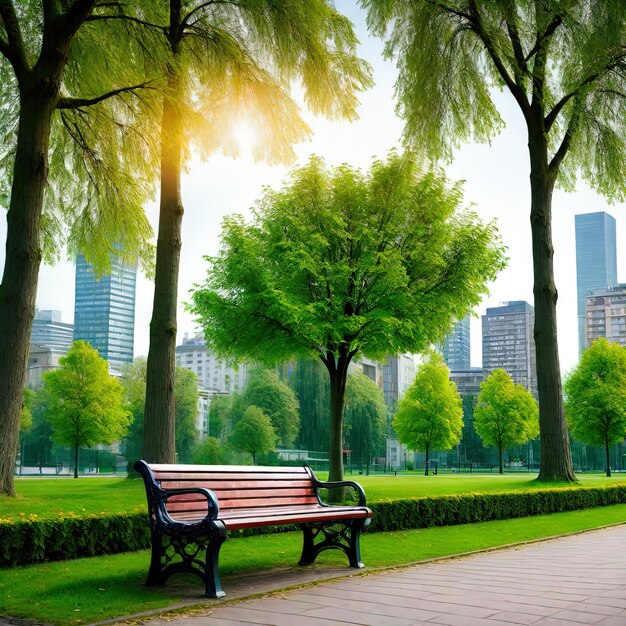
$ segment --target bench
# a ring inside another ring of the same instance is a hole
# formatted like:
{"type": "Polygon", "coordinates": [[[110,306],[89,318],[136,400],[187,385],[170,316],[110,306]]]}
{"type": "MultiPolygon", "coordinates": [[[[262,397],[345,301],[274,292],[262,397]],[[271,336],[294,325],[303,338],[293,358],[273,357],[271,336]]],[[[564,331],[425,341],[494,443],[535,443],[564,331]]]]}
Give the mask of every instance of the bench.
{"type": "Polygon", "coordinates": [[[299,565],[313,564],[318,554],[326,549],[337,548],[347,553],[350,567],[362,568],[359,539],[362,528],[370,523],[372,512],[366,505],[365,495],[360,485],[351,481],[320,482],[309,467],[278,467],[151,464],[138,460],[133,467],[143,477],[147,495],[152,544],[151,560],[147,580],[147,585],[162,585],[175,573],[188,572],[200,576],[205,584],[205,596],[218,598],[223,596],[218,571],[219,551],[229,531],[260,527],[290,524],[297,525],[303,532],[303,547],[299,565]],[[319,488],[332,489],[351,486],[358,495],[358,506],[326,505],[319,496],[319,488]]]}

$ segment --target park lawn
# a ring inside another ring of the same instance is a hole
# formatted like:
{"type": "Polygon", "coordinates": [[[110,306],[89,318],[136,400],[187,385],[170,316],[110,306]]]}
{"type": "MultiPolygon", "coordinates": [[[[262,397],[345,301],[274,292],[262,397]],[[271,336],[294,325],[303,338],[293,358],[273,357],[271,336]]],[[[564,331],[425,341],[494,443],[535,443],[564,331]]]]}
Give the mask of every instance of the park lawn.
{"type": "MultiPolygon", "coordinates": [[[[143,584],[149,561],[149,551],[130,553],[10,568],[0,570],[0,614],[54,624],[86,624],[140,612],[173,606],[183,601],[205,602],[200,581],[196,577],[177,576],[164,588],[146,588],[143,584]]],[[[395,566],[424,559],[441,557],[593,528],[604,525],[626,521],[626,504],[607,507],[509,520],[398,532],[365,534],[362,538],[362,554],[367,567],[395,566]]],[[[220,570],[224,587],[228,594],[229,579],[242,573],[296,564],[300,554],[301,540],[299,533],[282,533],[229,540],[222,549],[220,570]]],[[[328,551],[319,556],[319,562],[336,565],[345,565],[345,556],[337,551],[328,551]]]]}
{"type": "MultiPolygon", "coordinates": [[[[143,482],[139,479],[115,478],[36,478],[32,479],[16,479],[17,498],[0,497],[0,519],[22,517],[34,514],[42,518],[53,518],[61,515],[79,515],[147,511],[143,482]]],[[[500,492],[513,490],[572,486],[564,483],[538,483],[535,474],[503,474],[439,475],[426,477],[421,474],[411,473],[394,476],[390,474],[364,476],[347,474],[345,479],[359,482],[364,488],[369,502],[427,496],[479,492],[500,492]]],[[[588,487],[622,483],[626,483],[626,474],[621,474],[608,478],[602,474],[584,474],[579,476],[580,485],[588,487]]],[[[319,477],[325,479],[325,475],[320,472],[319,477]]]]}

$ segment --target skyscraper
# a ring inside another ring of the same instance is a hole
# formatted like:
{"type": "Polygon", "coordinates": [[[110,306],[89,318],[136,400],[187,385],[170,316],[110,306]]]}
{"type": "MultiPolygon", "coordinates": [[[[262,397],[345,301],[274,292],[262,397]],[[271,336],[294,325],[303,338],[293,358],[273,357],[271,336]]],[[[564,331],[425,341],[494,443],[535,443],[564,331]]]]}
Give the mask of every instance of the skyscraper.
{"type": "Polygon", "coordinates": [[[521,384],[537,397],[536,353],[533,336],[534,318],[534,308],[525,301],[510,301],[498,307],[487,308],[486,313],[482,318],[482,339],[483,367],[487,375],[496,368],[504,369],[513,379],[515,383],[521,384]]]}
{"type": "Polygon", "coordinates": [[[608,290],[617,284],[616,241],[616,223],[613,217],[604,212],[595,212],[575,215],[576,251],[577,289],[579,344],[579,353],[588,346],[586,328],[586,297],[598,290],[608,290]]]}
{"type": "Polygon", "coordinates": [[[586,346],[590,345],[594,341],[601,337],[605,338],[610,342],[626,346],[626,284],[619,284],[609,289],[597,290],[592,294],[586,297],[586,346]]]}
{"type": "Polygon", "coordinates": [[[92,347],[98,350],[99,356],[107,360],[113,373],[119,373],[123,364],[132,362],[134,354],[134,318],[135,314],[136,266],[125,263],[117,256],[111,258],[111,273],[98,278],[91,265],[87,263],[84,256],[79,255],[76,260],[74,332],[74,340],[83,340],[90,343],[92,347]]]}
{"type": "Polygon", "coordinates": [[[470,367],[470,316],[468,315],[456,323],[451,331],[445,338],[440,350],[442,356],[448,367],[451,371],[462,370],[468,370],[470,367]]]}

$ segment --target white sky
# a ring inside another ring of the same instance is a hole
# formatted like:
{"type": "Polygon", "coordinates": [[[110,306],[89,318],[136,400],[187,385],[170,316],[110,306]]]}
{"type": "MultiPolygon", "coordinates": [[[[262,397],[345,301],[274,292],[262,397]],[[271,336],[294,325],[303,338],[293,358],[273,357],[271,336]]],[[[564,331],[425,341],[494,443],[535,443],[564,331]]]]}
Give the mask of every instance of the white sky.
{"type": "MultiPolygon", "coordinates": [[[[510,258],[509,265],[490,288],[491,293],[476,311],[479,316],[489,307],[508,300],[526,300],[532,304],[532,268],[529,213],[530,208],[529,173],[525,131],[522,118],[511,97],[503,93],[496,96],[498,106],[506,123],[505,131],[489,145],[466,144],[456,155],[454,163],[445,169],[451,180],[464,180],[465,198],[485,221],[495,217],[510,258]]],[[[290,168],[255,164],[246,156],[236,159],[215,155],[207,163],[193,162],[182,183],[184,205],[183,242],[179,286],[178,343],[186,332],[193,333],[195,326],[191,316],[182,309],[192,285],[203,280],[206,268],[203,255],[216,254],[222,217],[230,213],[248,213],[264,185],[279,186],[290,168]]],[[[304,114],[314,131],[313,140],[297,147],[298,164],[303,164],[311,153],[321,155],[332,165],[345,163],[367,169],[374,156],[384,156],[391,147],[399,146],[402,123],[394,113],[393,89],[396,73],[394,65],[382,60],[382,43],[367,36],[364,12],[356,8],[354,0],[339,0],[336,7],[351,18],[362,45],[359,54],[373,65],[376,87],[361,96],[360,119],[354,123],[333,123],[304,114]]],[[[625,205],[610,205],[581,182],[576,193],[556,192],[553,203],[553,227],[556,283],[559,292],[558,309],[559,345],[562,371],[567,371],[576,364],[578,354],[574,222],[574,214],[605,210],[617,219],[618,278],[626,282],[626,258],[619,247],[626,235],[625,205]]],[[[37,304],[40,309],[56,309],[63,311],[63,321],[73,322],[74,286],[74,265],[69,262],[62,262],[52,267],[41,267],[37,304]]],[[[139,275],[136,302],[135,355],[147,355],[153,291],[153,284],[139,275]]],[[[481,366],[481,327],[479,318],[472,320],[472,366],[481,366]]],[[[4,244],[6,237],[5,218],[0,220],[0,268],[4,263],[4,244]]],[[[156,204],[146,208],[156,231],[157,223],[156,204]]]]}

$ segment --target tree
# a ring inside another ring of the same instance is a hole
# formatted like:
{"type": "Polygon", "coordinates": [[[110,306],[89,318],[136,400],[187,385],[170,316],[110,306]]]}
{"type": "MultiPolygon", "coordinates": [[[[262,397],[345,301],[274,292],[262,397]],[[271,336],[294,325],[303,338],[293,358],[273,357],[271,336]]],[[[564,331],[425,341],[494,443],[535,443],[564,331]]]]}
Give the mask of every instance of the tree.
{"type": "Polygon", "coordinates": [[[606,458],[606,475],[611,477],[609,448],[611,444],[618,443],[626,437],[626,349],[618,344],[610,343],[601,337],[583,352],[579,364],[565,381],[566,402],[565,407],[569,426],[574,437],[587,444],[604,447],[606,458]]]}
{"type": "Polygon", "coordinates": [[[248,406],[257,406],[269,417],[277,437],[277,442],[284,447],[289,447],[293,445],[300,427],[300,419],[298,401],[292,389],[280,380],[276,372],[262,369],[255,369],[251,374],[244,390],[233,404],[232,417],[235,424],[241,418],[248,406]]]}
{"type": "Polygon", "coordinates": [[[211,399],[208,417],[208,433],[210,437],[219,439],[223,438],[225,429],[230,419],[232,405],[233,401],[231,396],[218,396],[211,399]]]}
{"type": "Polygon", "coordinates": [[[99,357],[97,351],[83,341],[75,341],[67,355],[59,359],[60,369],[44,372],[44,385],[53,403],[47,416],[54,430],[53,437],[56,443],[70,447],[74,452],[74,478],[78,478],[78,452],[80,447],[91,447],[98,444],[111,444],[125,435],[131,420],[131,413],[123,407],[123,388],[118,380],[109,375],[107,362],[99,357]]]}
{"type": "Polygon", "coordinates": [[[399,0],[360,0],[368,10],[368,24],[374,33],[387,37],[386,55],[396,56],[400,75],[396,84],[399,111],[406,120],[405,139],[434,158],[451,158],[452,148],[472,136],[479,141],[489,140],[503,125],[490,93],[492,87],[505,88],[513,97],[526,123],[530,164],[532,253],[534,272],[535,338],[541,435],[540,480],[575,481],[564,414],[557,340],[556,309],[557,291],[554,279],[551,219],[553,191],[556,183],[569,190],[573,189],[578,174],[600,193],[623,200],[626,186],[623,174],[626,160],[626,125],[620,122],[626,114],[626,20],[622,19],[626,6],[622,0],[616,2],[520,0],[494,2],[490,0],[422,0],[410,3],[399,0]]]}
{"type": "Polygon", "coordinates": [[[499,452],[499,473],[503,474],[503,450],[514,445],[519,445],[536,438],[539,433],[538,410],[536,401],[530,392],[520,384],[515,384],[509,374],[501,369],[495,369],[480,386],[480,390],[473,416],[474,428],[485,444],[496,447],[499,452]]]}
{"type": "Polygon", "coordinates": [[[319,359],[298,359],[289,382],[297,397],[300,409],[300,430],[298,438],[298,447],[316,451],[328,451],[329,425],[328,419],[329,409],[329,385],[327,371],[319,359]]]}
{"type": "Polygon", "coordinates": [[[144,459],[154,462],[172,462],[174,453],[174,405],[173,401],[177,298],[182,219],[184,211],[181,193],[181,172],[190,152],[187,145],[200,136],[202,153],[207,153],[221,143],[232,153],[233,147],[224,131],[238,114],[251,122],[259,134],[254,156],[275,161],[293,159],[292,144],[305,138],[311,132],[299,116],[298,108],[288,95],[290,83],[299,79],[304,89],[306,102],[312,110],[332,117],[352,119],[356,117],[357,93],[371,84],[368,66],[355,56],[357,41],[349,21],[335,10],[330,0],[244,0],[237,2],[220,2],[169,0],[169,14],[161,26],[170,56],[163,67],[167,89],[163,102],[161,132],[162,137],[160,210],[156,260],[155,287],[148,360],[144,459]],[[197,125],[207,115],[209,124],[197,125]]]}
{"type": "MultiPolygon", "coordinates": [[[[198,396],[197,378],[193,372],[181,367],[176,367],[175,402],[175,434],[176,450],[179,462],[190,462],[192,450],[198,440],[197,422],[196,424],[198,396]]],[[[131,412],[133,416],[128,432],[124,440],[125,451],[130,472],[134,462],[141,457],[144,437],[144,412],[146,392],[146,357],[138,357],[130,364],[125,365],[122,371],[122,383],[126,405],[131,412]]]]}
{"type": "Polygon", "coordinates": [[[192,462],[195,464],[227,464],[230,460],[230,451],[228,447],[225,443],[214,437],[209,437],[197,443],[192,450],[192,462]]]}
{"type": "Polygon", "coordinates": [[[268,416],[258,407],[251,405],[246,408],[242,417],[235,426],[230,438],[230,443],[235,449],[252,454],[253,459],[253,463],[256,463],[256,455],[259,453],[270,452],[275,449],[276,435],[274,429],[268,416]]]}
{"type": "Polygon", "coordinates": [[[342,479],[343,410],[348,367],[357,354],[375,357],[407,351],[418,352],[445,334],[454,319],[462,318],[480,299],[505,261],[494,224],[482,225],[474,213],[462,210],[460,186],[449,187],[442,173],[431,172],[421,176],[411,156],[391,153],[387,161],[375,161],[366,175],[345,165],[330,171],[317,156],[292,174],[291,182],[280,191],[267,190],[255,207],[253,224],[246,224],[240,216],[227,217],[223,225],[221,253],[209,259],[208,280],[193,292],[191,309],[203,324],[209,347],[219,353],[271,363],[306,357],[319,358],[328,371],[330,386],[330,432],[329,449],[330,481],[342,479]]]}
{"type": "Polygon", "coordinates": [[[449,380],[449,370],[440,355],[434,352],[419,367],[414,381],[400,401],[393,422],[393,427],[397,434],[400,442],[406,444],[410,449],[424,452],[426,457],[425,474],[429,473],[429,455],[432,450],[449,449],[459,441],[462,432],[463,422],[462,402],[455,384],[449,380]]]}
{"type": "Polygon", "coordinates": [[[0,493],[15,495],[13,475],[18,443],[19,420],[40,262],[56,258],[64,240],[72,250],[82,250],[100,270],[108,270],[112,241],[124,242],[124,255],[131,259],[142,253],[152,232],[142,208],[151,191],[144,176],[152,167],[151,133],[145,128],[153,117],[149,94],[137,94],[147,83],[146,68],[160,53],[153,45],[149,51],[116,22],[99,21],[98,0],[41,1],[37,0],[0,0],[0,137],[0,196],[8,196],[6,253],[0,292],[0,493]],[[125,202],[119,202],[122,187],[125,202]]]}
{"type": "Polygon", "coordinates": [[[345,439],[351,452],[351,458],[353,463],[365,464],[368,469],[372,457],[380,452],[387,415],[387,410],[382,391],[369,377],[361,373],[348,374],[344,411],[345,429],[345,439]]]}

